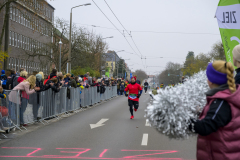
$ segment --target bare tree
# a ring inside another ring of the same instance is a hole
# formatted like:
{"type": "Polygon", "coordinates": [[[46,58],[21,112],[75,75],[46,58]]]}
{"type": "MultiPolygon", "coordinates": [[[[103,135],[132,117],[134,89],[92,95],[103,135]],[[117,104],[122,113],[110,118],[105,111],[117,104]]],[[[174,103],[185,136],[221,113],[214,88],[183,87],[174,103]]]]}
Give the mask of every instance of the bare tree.
{"type": "Polygon", "coordinates": [[[145,71],[141,70],[136,70],[133,74],[133,75],[137,75],[137,79],[141,81],[141,83],[144,82],[142,81],[148,78],[148,77],[145,71]]]}
{"type": "MultiPolygon", "coordinates": [[[[72,38],[71,52],[72,66],[73,69],[90,67],[92,69],[100,71],[101,69],[101,64],[106,63],[101,61],[105,60],[101,58],[102,54],[108,49],[107,44],[103,40],[101,36],[96,34],[93,32],[89,32],[87,29],[78,27],[74,24],[72,29],[73,33],[72,38]]],[[[29,59],[30,58],[38,57],[38,59],[41,59],[46,62],[50,62],[55,65],[57,69],[59,65],[59,58],[60,54],[59,45],[60,38],[63,43],[61,54],[61,62],[62,70],[66,69],[68,58],[69,47],[68,43],[69,43],[68,37],[69,33],[69,23],[62,19],[56,18],[55,25],[52,29],[53,33],[53,42],[44,45],[44,47],[33,52],[25,52],[29,59]]]]}

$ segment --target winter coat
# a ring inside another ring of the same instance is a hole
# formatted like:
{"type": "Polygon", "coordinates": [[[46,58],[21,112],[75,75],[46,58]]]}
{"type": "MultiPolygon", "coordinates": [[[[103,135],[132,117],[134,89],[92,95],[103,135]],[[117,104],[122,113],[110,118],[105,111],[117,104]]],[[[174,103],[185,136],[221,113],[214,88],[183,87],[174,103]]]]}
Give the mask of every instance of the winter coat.
{"type": "Polygon", "coordinates": [[[126,84],[122,83],[120,85],[120,91],[124,91],[125,89],[125,85],[126,84]]]}
{"type": "Polygon", "coordinates": [[[2,80],[6,80],[7,78],[8,77],[4,74],[2,74],[0,78],[2,80]]]}
{"type": "Polygon", "coordinates": [[[40,80],[36,79],[36,87],[39,87],[40,89],[40,90],[36,92],[41,92],[45,90],[45,86],[43,85],[43,81],[38,81],[40,80]]]}
{"type": "Polygon", "coordinates": [[[20,83],[24,81],[25,80],[27,79],[23,77],[18,77],[17,82],[20,83]]]}
{"type": "MultiPolygon", "coordinates": [[[[25,82],[27,81],[19,83],[16,87],[13,88],[13,91],[10,92],[9,97],[9,101],[14,102],[12,103],[17,103],[17,91],[15,90],[25,91],[27,95],[29,95],[35,93],[35,90],[34,89],[30,89],[30,85],[29,82],[25,82]]],[[[19,103],[21,103],[20,96],[19,98],[19,103]]]]}
{"type": "Polygon", "coordinates": [[[235,77],[235,82],[236,84],[240,84],[240,68],[239,68],[237,69],[236,70],[237,73],[235,77]]]}
{"type": "Polygon", "coordinates": [[[100,94],[103,94],[105,91],[106,90],[105,85],[101,85],[100,88],[100,94]]]}
{"type": "Polygon", "coordinates": [[[148,82],[145,82],[144,84],[144,88],[148,88],[149,85],[148,82]]]}
{"type": "Polygon", "coordinates": [[[128,99],[134,101],[139,101],[139,98],[137,97],[139,93],[139,91],[142,91],[142,89],[140,85],[136,83],[131,83],[125,88],[125,92],[129,91],[128,99]]]}
{"type": "Polygon", "coordinates": [[[93,87],[94,87],[98,86],[98,82],[96,82],[98,81],[94,82],[90,85],[93,87]]]}
{"type": "MultiPolygon", "coordinates": [[[[223,159],[226,160],[236,160],[240,158],[240,102],[240,88],[238,85],[235,93],[231,94],[230,90],[228,89],[218,91],[211,96],[207,96],[207,104],[204,108],[199,118],[203,121],[211,108],[210,107],[218,100],[222,101],[217,108],[215,113],[212,118],[212,121],[219,114],[219,110],[223,109],[229,107],[231,111],[230,113],[231,119],[227,124],[220,127],[214,132],[207,135],[199,135],[197,142],[197,159],[202,160],[202,159],[207,160],[223,159]]],[[[215,121],[219,121],[219,116],[215,121]]],[[[208,126],[212,124],[210,123],[205,125],[208,126]]],[[[222,115],[223,118],[228,116],[222,115]]]]}
{"type": "Polygon", "coordinates": [[[70,83],[70,78],[68,77],[66,78],[64,78],[65,83],[68,83],[66,82],[70,83]]]}
{"type": "Polygon", "coordinates": [[[120,88],[121,82],[118,82],[117,85],[117,89],[120,90],[120,88]]]}
{"type": "Polygon", "coordinates": [[[58,87],[58,82],[56,85],[53,81],[49,80],[46,82],[46,86],[45,90],[50,89],[50,88],[55,92],[59,92],[60,90],[59,85],[58,87]],[[54,83],[53,87],[52,85],[51,87],[50,83],[54,83]]]}
{"type": "Polygon", "coordinates": [[[4,89],[2,94],[1,92],[0,94],[0,98],[6,98],[6,94],[4,89]]]}
{"type": "Polygon", "coordinates": [[[74,79],[70,79],[70,83],[71,87],[77,88],[77,84],[75,80],[74,79]]]}

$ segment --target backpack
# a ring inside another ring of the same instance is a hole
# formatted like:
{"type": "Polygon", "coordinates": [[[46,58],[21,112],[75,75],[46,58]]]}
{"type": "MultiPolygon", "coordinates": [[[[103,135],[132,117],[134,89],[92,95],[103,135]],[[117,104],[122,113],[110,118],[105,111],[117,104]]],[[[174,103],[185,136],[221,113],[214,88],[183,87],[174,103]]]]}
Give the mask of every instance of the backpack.
{"type": "MultiPolygon", "coordinates": [[[[46,85],[47,81],[50,80],[50,74],[45,81],[44,79],[44,85],[46,85]]],[[[56,76],[51,77],[54,78],[56,78],[56,76]]]]}
{"type": "Polygon", "coordinates": [[[15,76],[13,80],[13,88],[19,84],[18,79],[20,76],[15,76]]]}
{"type": "Polygon", "coordinates": [[[13,76],[12,77],[7,79],[6,88],[8,90],[12,90],[13,88],[13,82],[16,76],[15,75],[13,76]]]}
{"type": "Polygon", "coordinates": [[[2,85],[3,87],[6,86],[7,80],[7,76],[5,75],[1,75],[0,78],[1,82],[2,80],[2,85]]]}

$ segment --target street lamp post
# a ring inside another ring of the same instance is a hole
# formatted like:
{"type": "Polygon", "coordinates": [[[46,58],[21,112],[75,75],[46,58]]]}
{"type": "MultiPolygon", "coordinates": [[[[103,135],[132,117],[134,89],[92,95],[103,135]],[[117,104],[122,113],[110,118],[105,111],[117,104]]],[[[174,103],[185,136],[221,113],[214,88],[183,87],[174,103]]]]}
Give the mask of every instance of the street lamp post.
{"type": "Polygon", "coordinates": [[[67,73],[70,73],[71,71],[71,39],[72,25],[72,11],[73,9],[78,7],[83,6],[91,5],[91,3],[86,3],[88,4],[79,5],[71,8],[70,17],[70,25],[69,40],[69,47],[68,62],[67,73]]]}
{"type": "Polygon", "coordinates": [[[59,44],[60,48],[59,61],[59,72],[61,72],[61,49],[62,43],[60,38],[59,44]]]}
{"type": "Polygon", "coordinates": [[[104,39],[115,38],[112,36],[111,37],[101,38],[104,39]]]}

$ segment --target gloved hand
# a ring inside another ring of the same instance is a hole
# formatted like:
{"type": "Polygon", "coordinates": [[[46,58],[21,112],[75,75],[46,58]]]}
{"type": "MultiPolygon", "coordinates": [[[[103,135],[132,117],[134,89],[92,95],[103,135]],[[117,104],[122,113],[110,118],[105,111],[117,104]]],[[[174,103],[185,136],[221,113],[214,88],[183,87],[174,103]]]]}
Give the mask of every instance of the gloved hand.
{"type": "Polygon", "coordinates": [[[126,97],[128,97],[128,94],[125,94],[126,97]]]}
{"type": "Polygon", "coordinates": [[[140,98],[141,94],[139,94],[138,93],[137,98],[140,98]]]}

